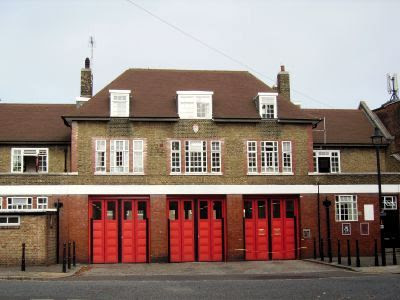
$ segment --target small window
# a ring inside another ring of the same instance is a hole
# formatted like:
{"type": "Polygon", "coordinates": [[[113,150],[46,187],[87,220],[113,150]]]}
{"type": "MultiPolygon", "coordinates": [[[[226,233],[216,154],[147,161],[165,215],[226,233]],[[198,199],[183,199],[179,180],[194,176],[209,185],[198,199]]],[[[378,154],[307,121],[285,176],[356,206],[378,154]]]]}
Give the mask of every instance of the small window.
{"type": "Polygon", "coordinates": [[[17,226],[21,225],[20,224],[20,216],[1,216],[0,219],[0,227],[17,226]]]}
{"type": "Polygon", "coordinates": [[[213,218],[216,219],[222,219],[222,202],[220,201],[213,201],[213,218]]]}
{"type": "Polygon", "coordinates": [[[11,198],[7,198],[7,209],[22,210],[28,209],[32,209],[32,197],[9,197],[11,198]]]}
{"type": "Polygon", "coordinates": [[[136,173],[143,173],[144,170],[143,165],[143,140],[134,140],[133,143],[133,172],[136,173]]]}
{"type": "Polygon", "coordinates": [[[277,93],[259,93],[258,96],[258,101],[259,113],[262,119],[276,119],[277,117],[277,93]]]}
{"type": "Polygon", "coordinates": [[[44,173],[48,172],[48,148],[12,148],[11,157],[11,171],[14,173],[44,173]]]}
{"type": "Polygon", "coordinates": [[[294,200],[290,199],[291,200],[286,200],[286,218],[294,218],[294,200]]]}
{"type": "Polygon", "coordinates": [[[200,201],[200,219],[208,219],[208,202],[206,201],[200,201]]]}
{"type": "Polygon", "coordinates": [[[116,202],[114,201],[107,201],[107,212],[106,216],[107,220],[116,220],[116,202]]]}
{"type": "Polygon", "coordinates": [[[131,91],[129,90],[110,90],[110,116],[113,117],[129,117],[129,111],[130,95],[131,91]]]}
{"type": "Polygon", "coordinates": [[[273,213],[273,218],[280,218],[281,212],[280,213],[281,209],[281,204],[280,200],[274,200],[272,201],[273,213]]]}
{"type": "Polygon", "coordinates": [[[284,172],[291,173],[292,171],[292,145],[291,141],[283,141],[282,144],[282,171],[284,172]]]}
{"type": "Polygon", "coordinates": [[[255,141],[248,141],[247,144],[247,151],[248,169],[248,173],[257,173],[257,142],[255,141]]]}
{"type": "Polygon", "coordinates": [[[110,150],[111,167],[110,169],[112,173],[128,173],[129,171],[129,141],[127,140],[111,140],[111,152],[110,150]]]}
{"type": "Polygon", "coordinates": [[[138,204],[138,216],[137,214],[138,220],[145,220],[147,217],[147,203],[144,201],[139,201],[138,204]]]}
{"type": "Polygon", "coordinates": [[[132,220],[133,216],[132,211],[132,201],[124,201],[124,220],[132,220]]]}
{"type": "Polygon", "coordinates": [[[184,210],[185,216],[185,220],[192,220],[193,214],[192,206],[192,202],[190,201],[185,201],[184,204],[184,210]]]}
{"type": "Polygon", "coordinates": [[[93,201],[92,204],[92,216],[93,220],[102,220],[102,202],[100,201],[93,201]]]}
{"type": "Polygon", "coordinates": [[[178,202],[176,201],[170,201],[169,204],[169,219],[172,220],[178,220],[179,216],[178,211],[178,202]]]}
{"type": "Polygon", "coordinates": [[[47,209],[48,207],[48,198],[46,197],[38,197],[37,200],[37,209],[47,209]]]}
{"type": "Polygon", "coordinates": [[[171,141],[171,172],[174,173],[180,173],[181,171],[181,145],[180,141],[171,141]]]}
{"type": "Polygon", "coordinates": [[[265,219],[266,217],[266,203],[263,199],[262,201],[257,201],[258,205],[258,218],[261,219],[265,219]]]}
{"type": "Polygon", "coordinates": [[[96,140],[96,145],[95,164],[95,171],[98,172],[106,172],[106,140],[96,140]]]}
{"type": "Polygon", "coordinates": [[[314,168],[314,172],[321,173],[340,173],[340,151],[338,150],[314,150],[313,154],[314,168]]]}
{"type": "Polygon", "coordinates": [[[383,204],[384,210],[397,210],[397,197],[395,196],[383,196],[383,204]]]}
{"type": "Polygon", "coordinates": [[[252,201],[245,201],[244,204],[244,215],[245,219],[252,219],[252,201]]]}
{"type": "Polygon", "coordinates": [[[336,221],[357,221],[358,219],[357,200],[356,196],[352,195],[338,195],[337,197],[336,195],[335,205],[336,210],[335,214],[336,218],[336,221]]]}
{"type": "Polygon", "coordinates": [[[217,173],[221,172],[221,142],[219,141],[212,141],[211,144],[211,172],[213,172],[217,173]]]}

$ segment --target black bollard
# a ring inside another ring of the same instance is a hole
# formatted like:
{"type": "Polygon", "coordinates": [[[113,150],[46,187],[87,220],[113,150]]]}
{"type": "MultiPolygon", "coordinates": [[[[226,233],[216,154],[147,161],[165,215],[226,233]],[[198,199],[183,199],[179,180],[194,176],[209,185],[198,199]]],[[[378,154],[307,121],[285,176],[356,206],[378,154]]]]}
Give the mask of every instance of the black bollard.
{"type": "Polygon", "coordinates": [[[71,269],[71,242],[68,242],[68,269],[71,269]]]}
{"type": "Polygon", "coordinates": [[[21,271],[25,271],[26,268],[24,267],[26,267],[25,262],[25,243],[22,243],[22,254],[21,267],[21,271]]]}
{"type": "Polygon", "coordinates": [[[324,261],[324,252],[323,239],[321,239],[320,242],[320,251],[321,261],[324,261]]]}
{"type": "Polygon", "coordinates": [[[375,266],[379,266],[378,252],[377,241],[375,238],[374,245],[374,252],[375,262],[375,266]]]}
{"type": "Polygon", "coordinates": [[[347,247],[348,261],[347,260],[348,266],[351,266],[351,251],[350,244],[350,240],[347,240],[347,247]]]}
{"type": "Polygon", "coordinates": [[[313,255],[314,253],[314,259],[317,259],[317,255],[316,244],[316,240],[314,237],[313,241],[314,251],[313,255]]]}
{"type": "Polygon", "coordinates": [[[63,243],[63,259],[62,272],[65,273],[66,273],[67,269],[66,271],[66,263],[67,265],[66,256],[66,243],[63,243]]]}
{"type": "Polygon", "coordinates": [[[332,263],[332,251],[331,240],[332,239],[328,238],[328,252],[329,262],[332,263]]]}
{"type": "Polygon", "coordinates": [[[338,264],[341,264],[341,243],[339,239],[337,242],[337,252],[338,260],[338,264]]]}
{"type": "Polygon", "coordinates": [[[74,240],[73,243],[73,251],[72,262],[74,267],[76,267],[76,245],[74,240]]]}
{"type": "Polygon", "coordinates": [[[356,241],[356,266],[359,267],[360,267],[360,259],[359,248],[359,244],[357,239],[356,241]]]}
{"type": "MultiPolygon", "coordinates": [[[[396,250],[394,245],[393,246],[393,254],[392,252],[393,265],[397,265],[397,260],[396,253],[395,249],[396,250]]],[[[393,243],[394,244],[394,240],[393,243]]]]}

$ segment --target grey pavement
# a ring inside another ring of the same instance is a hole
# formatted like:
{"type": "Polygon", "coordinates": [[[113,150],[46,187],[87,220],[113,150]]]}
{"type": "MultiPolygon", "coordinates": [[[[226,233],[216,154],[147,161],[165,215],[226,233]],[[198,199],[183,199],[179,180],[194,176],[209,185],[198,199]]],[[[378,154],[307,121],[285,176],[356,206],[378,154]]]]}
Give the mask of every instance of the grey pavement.
{"type": "Polygon", "coordinates": [[[77,273],[81,272],[85,269],[86,265],[78,265],[75,267],[71,266],[71,270],[67,268],[67,272],[65,273],[62,272],[62,265],[55,265],[43,266],[32,266],[26,265],[25,271],[21,271],[21,266],[0,266],[0,280],[10,279],[21,280],[42,280],[62,278],[68,277],[76,274],[77,273]]]}

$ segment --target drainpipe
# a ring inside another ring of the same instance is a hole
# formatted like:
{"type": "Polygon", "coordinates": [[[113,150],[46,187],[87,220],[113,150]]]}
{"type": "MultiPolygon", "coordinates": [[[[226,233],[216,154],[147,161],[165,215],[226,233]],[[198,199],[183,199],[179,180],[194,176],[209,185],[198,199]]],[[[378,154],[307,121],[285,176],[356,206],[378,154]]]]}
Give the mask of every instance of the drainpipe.
{"type": "Polygon", "coordinates": [[[317,212],[318,230],[318,244],[319,254],[321,254],[321,232],[320,215],[320,190],[319,181],[317,181],[317,186],[318,190],[317,195],[317,212]]]}

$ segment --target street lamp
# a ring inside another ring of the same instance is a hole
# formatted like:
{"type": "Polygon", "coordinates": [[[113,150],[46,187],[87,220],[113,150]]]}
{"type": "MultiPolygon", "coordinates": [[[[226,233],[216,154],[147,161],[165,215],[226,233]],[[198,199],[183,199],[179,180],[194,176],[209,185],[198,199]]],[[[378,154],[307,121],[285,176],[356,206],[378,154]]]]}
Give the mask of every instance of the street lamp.
{"type": "Polygon", "coordinates": [[[331,201],[326,197],[324,201],[323,202],[324,207],[325,205],[326,211],[326,215],[327,233],[328,251],[329,262],[331,263],[332,261],[332,249],[331,244],[330,225],[330,216],[329,209],[331,205],[331,201]]]}
{"type": "Polygon", "coordinates": [[[377,163],[377,171],[378,187],[379,201],[380,215],[379,213],[380,227],[381,248],[381,252],[382,266],[386,266],[386,258],[385,251],[384,238],[383,234],[384,228],[383,220],[382,218],[384,213],[383,208],[381,182],[380,158],[379,148],[384,144],[383,141],[384,138],[381,132],[378,128],[375,128],[374,135],[371,136],[372,144],[375,146],[377,163]]]}

